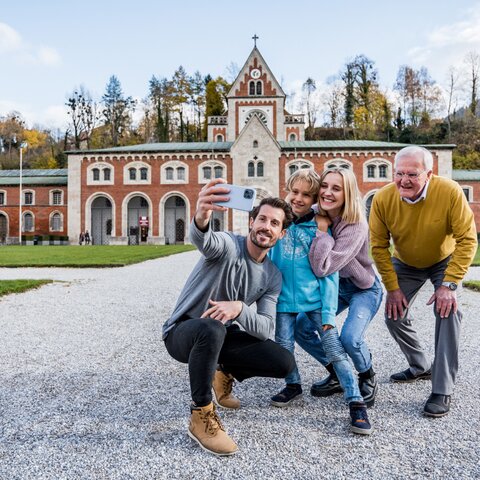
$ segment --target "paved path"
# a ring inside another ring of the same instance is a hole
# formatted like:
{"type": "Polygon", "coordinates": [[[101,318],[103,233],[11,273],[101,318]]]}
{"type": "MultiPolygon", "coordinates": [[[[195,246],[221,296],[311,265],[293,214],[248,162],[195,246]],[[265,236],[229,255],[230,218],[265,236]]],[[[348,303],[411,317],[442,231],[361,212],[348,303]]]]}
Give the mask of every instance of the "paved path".
{"type": "MultiPolygon", "coordinates": [[[[190,269],[199,256],[195,251],[122,268],[110,269],[0,269],[0,278],[51,278],[59,281],[36,290],[0,298],[0,479],[212,479],[259,479],[272,478],[291,479],[480,478],[480,408],[479,321],[480,294],[464,290],[462,299],[465,315],[460,351],[460,370],[451,414],[442,419],[426,419],[420,414],[430,389],[429,381],[410,385],[392,385],[388,380],[390,373],[406,368],[402,355],[390,337],[379,314],[367,333],[380,383],[380,394],[370,416],[376,432],[366,438],[350,435],[346,409],[339,395],[323,400],[306,395],[303,403],[287,409],[270,408],[268,398],[280,388],[282,382],[268,379],[250,379],[234,387],[244,405],[238,412],[221,412],[226,427],[241,447],[236,457],[220,459],[201,451],[186,435],[189,395],[186,367],[170,359],[161,341],[161,325],[170,312],[190,269]]],[[[430,286],[417,299],[415,312],[426,346],[432,354],[433,320],[430,307],[424,305],[431,293],[430,286]]],[[[325,373],[305,354],[299,353],[299,366],[306,387],[325,373]]],[[[468,277],[480,278],[479,269],[472,269],[468,277]]]]}

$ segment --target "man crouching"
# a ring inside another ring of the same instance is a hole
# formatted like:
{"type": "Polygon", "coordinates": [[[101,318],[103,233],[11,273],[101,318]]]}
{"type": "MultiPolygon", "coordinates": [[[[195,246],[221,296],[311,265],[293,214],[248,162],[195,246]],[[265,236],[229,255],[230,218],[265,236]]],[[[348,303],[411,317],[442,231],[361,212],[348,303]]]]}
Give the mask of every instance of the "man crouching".
{"type": "Polygon", "coordinates": [[[221,212],[227,209],[214,202],[228,201],[228,188],[222,186],[224,179],[214,179],[199,192],[196,212],[190,227],[190,240],[203,255],[188,278],[171,316],[163,326],[163,337],[168,352],[175,360],[188,364],[192,400],[190,421],[188,434],[204,449],[216,455],[233,455],[239,448],[225,431],[212,402],[212,391],[216,403],[225,408],[236,409],[240,407],[240,401],[232,395],[233,382],[256,376],[264,377],[283,378],[294,368],[295,362],[291,353],[270,339],[274,329],[277,298],[281,289],[281,274],[267,257],[267,253],[284,234],[294,216],[286,202],[278,198],[264,198],[251,214],[249,234],[245,237],[228,232],[213,232],[209,225],[213,209],[221,212]]]}

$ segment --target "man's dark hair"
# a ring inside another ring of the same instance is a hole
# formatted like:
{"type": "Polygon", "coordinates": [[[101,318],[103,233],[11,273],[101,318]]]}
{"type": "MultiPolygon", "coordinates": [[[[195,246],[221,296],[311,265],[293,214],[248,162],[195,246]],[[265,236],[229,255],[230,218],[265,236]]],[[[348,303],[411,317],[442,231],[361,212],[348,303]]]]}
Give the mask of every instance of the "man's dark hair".
{"type": "Polygon", "coordinates": [[[286,201],[277,197],[269,197],[262,199],[258,206],[254,207],[249,216],[255,220],[260,210],[263,205],[268,205],[274,208],[282,209],[284,211],[285,217],[283,221],[283,229],[288,228],[294,219],[294,215],[290,206],[286,201]]]}

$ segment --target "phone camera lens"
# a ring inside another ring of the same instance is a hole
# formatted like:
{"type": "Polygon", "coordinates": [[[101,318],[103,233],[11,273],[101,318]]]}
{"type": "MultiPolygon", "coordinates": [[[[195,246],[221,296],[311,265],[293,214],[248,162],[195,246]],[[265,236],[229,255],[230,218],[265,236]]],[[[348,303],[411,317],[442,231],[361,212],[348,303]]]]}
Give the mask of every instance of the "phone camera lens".
{"type": "Polygon", "coordinates": [[[252,199],[253,197],[253,192],[254,194],[253,190],[248,189],[244,191],[244,198],[247,199],[252,199]]]}

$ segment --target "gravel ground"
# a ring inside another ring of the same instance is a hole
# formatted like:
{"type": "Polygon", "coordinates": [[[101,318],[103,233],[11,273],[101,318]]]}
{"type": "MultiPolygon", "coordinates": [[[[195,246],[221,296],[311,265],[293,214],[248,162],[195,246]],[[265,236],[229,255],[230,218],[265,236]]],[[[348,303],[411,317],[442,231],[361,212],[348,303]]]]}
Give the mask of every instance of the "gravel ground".
{"type": "MultiPolygon", "coordinates": [[[[161,327],[199,253],[189,252],[123,268],[109,269],[0,269],[0,278],[50,278],[58,281],[29,292],[0,298],[0,479],[212,479],[257,479],[274,478],[291,479],[480,478],[479,414],[480,382],[479,348],[480,322],[477,311],[480,306],[480,294],[465,290],[461,299],[465,315],[460,350],[460,369],[451,413],[443,419],[427,419],[421,413],[430,391],[430,382],[402,385],[388,383],[389,374],[406,368],[405,361],[378,314],[367,333],[380,385],[376,406],[368,411],[375,430],[370,437],[353,436],[349,431],[347,409],[339,395],[321,400],[306,394],[303,402],[282,410],[269,406],[269,397],[279,389],[282,381],[252,378],[234,387],[243,404],[241,410],[220,412],[226,428],[240,446],[238,455],[224,459],[205,453],[187,435],[189,395],[187,367],[170,359],[161,340],[161,327]]],[[[425,304],[432,292],[429,286],[417,297],[415,314],[418,327],[432,355],[433,315],[425,304]]],[[[299,366],[306,389],[325,372],[304,353],[298,352],[299,366]]],[[[480,278],[480,269],[471,269],[467,278],[480,278]]]]}

